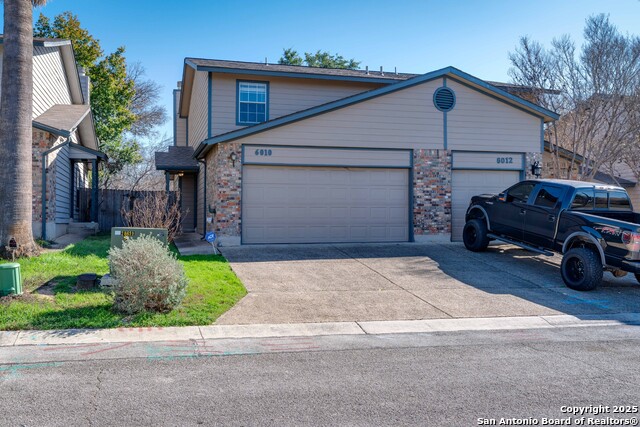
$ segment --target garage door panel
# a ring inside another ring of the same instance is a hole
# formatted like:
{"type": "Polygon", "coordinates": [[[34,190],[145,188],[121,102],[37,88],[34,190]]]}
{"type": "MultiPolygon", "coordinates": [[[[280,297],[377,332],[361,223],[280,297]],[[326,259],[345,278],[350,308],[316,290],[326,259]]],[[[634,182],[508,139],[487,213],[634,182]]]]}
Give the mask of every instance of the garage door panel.
{"type": "Polygon", "coordinates": [[[506,189],[520,180],[520,171],[498,171],[466,170],[455,170],[452,175],[452,241],[462,241],[462,232],[465,222],[464,218],[471,199],[474,195],[483,194],[496,194],[506,189]]]}
{"type": "Polygon", "coordinates": [[[409,237],[408,212],[408,169],[334,168],[263,166],[252,165],[244,167],[242,229],[244,243],[297,243],[407,241],[409,237]]]}

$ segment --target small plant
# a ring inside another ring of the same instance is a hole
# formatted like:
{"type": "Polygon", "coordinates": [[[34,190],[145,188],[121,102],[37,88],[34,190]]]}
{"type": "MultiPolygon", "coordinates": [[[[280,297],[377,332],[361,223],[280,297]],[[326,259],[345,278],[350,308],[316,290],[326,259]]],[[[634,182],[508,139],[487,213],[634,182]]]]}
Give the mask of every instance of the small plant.
{"type": "Polygon", "coordinates": [[[179,305],[185,296],[187,281],[182,265],[163,243],[151,236],[142,236],[136,239],[125,241],[122,249],[112,248],[109,252],[109,262],[111,274],[109,281],[109,287],[114,291],[114,308],[118,311],[129,314],[133,314],[147,311],[164,313],[170,311],[179,305]]]}
{"type": "Polygon", "coordinates": [[[171,243],[176,235],[180,233],[182,217],[179,200],[180,196],[179,192],[174,195],[169,195],[165,192],[156,192],[151,191],[147,192],[137,193],[137,196],[131,195],[129,201],[122,206],[121,213],[124,222],[127,227],[154,228],[163,228],[168,230],[168,241],[171,243]]]}

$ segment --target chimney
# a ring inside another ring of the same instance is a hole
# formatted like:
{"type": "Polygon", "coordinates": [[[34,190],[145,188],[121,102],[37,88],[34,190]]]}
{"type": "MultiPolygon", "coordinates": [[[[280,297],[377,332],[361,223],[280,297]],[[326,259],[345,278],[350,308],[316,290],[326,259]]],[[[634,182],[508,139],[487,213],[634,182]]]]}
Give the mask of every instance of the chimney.
{"type": "Polygon", "coordinates": [[[84,100],[85,105],[90,105],[90,80],[89,76],[87,76],[85,71],[83,67],[78,67],[78,73],[80,82],[81,90],[84,100]]]}
{"type": "Polygon", "coordinates": [[[366,74],[369,75],[369,68],[367,64],[366,69],[366,74]]]}
{"type": "Polygon", "coordinates": [[[181,89],[182,85],[182,81],[178,81],[177,84],[177,89],[181,89]]]}
{"type": "Polygon", "coordinates": [[[380,70],[381,76],[384,76],[383,66],[380,66],[380,70]]]}
{"type": "Polygon", "coordinates": [[[397,67],[394,67],[394,73],[397,75],[398,74],[397,69],[397,67]]]}

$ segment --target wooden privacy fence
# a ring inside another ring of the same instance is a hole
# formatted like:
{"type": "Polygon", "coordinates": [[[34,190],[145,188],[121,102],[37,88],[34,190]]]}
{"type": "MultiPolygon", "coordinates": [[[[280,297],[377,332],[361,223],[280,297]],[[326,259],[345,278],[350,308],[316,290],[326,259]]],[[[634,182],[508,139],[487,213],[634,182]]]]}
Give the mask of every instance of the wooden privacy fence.
{"type": "MultiPolygon", "coordinates": [[[[112,227],[120,227],[125,226],[124,220],[121,213],[123,206],[127,208],[132,208],[134,200],[158,194],[166,194],[166,191],[139,191],[117,190],[99,190],[98,223],[100,231],[110,231],[112,227]]],[[[91,189],[79,189],[79,209],[81,222],[90,222],[90,208],[92,203],[91,196],[91,189]]],[[[177,192],[171,191],[169,195],[170,204],[177,196],[177,192]]]]}

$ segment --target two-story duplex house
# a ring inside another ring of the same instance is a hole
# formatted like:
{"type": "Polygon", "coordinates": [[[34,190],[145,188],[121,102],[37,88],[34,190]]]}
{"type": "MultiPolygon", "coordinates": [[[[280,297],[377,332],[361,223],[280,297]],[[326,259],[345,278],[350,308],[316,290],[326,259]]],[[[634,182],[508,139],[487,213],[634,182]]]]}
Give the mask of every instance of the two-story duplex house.
{"type": "Polygon", "coordinates": [[[308,243],[325,242],[395,242],[416,241],[427,235],[446,235],[459,240],[471,194],[499,191],[531,174],[531,165],[542,160],[544,123],[558,119],[556,114],[513,94],[524,88],[488,83],[452,67],[420,75],[367,70],[345,70],[188,58],[184,62],[183,77],[174,93],[174,145],[165,153],[156,153],[157,168],[167,173],[167,187],[172,180],[182,193],[182,207],[188,213],[182,228],[217,232],[223,244],[308,243]]]}
{"type": "MultiPolygon", "coordinates": [[[[98,201],[98,162],[107,157],[99,151],[89,100],[89,79],[77,66],[72,45],[69,40],[35,38],[33,45],[33,161],[32,165],[33,183],[33,232],[35,237],[53,239],[67,233],[70,223],[82,219],[83,215],[79,210],[79,188],[93,188],[92,200],[98,201]]],[[[87,218],[97,221],[98,203],[92,203],[92,212],[86,214],[87,218]]],[[[0,71],[2,66],[2,38],[0,34],[0,71]]]]}

